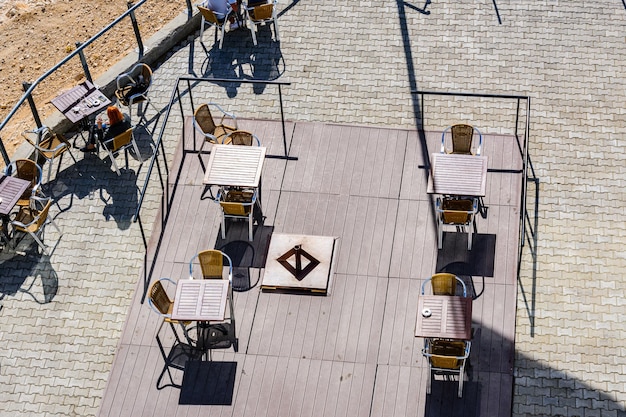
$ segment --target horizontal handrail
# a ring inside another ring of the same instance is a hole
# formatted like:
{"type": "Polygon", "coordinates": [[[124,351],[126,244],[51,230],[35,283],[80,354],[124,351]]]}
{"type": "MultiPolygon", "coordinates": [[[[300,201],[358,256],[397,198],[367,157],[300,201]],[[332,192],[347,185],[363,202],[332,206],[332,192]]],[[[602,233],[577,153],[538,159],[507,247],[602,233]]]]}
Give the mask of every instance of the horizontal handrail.
{"type": "Polygon", "coordinates": [[[493,94],[476,93],[462,92],[440,92],[436,91],[416,90],[411,90],[411,94],[433,95],[452,96],[470,97],[485,98],[491,98],[514,99],[529,99],[529,96],[519,95],[493,94]]]}

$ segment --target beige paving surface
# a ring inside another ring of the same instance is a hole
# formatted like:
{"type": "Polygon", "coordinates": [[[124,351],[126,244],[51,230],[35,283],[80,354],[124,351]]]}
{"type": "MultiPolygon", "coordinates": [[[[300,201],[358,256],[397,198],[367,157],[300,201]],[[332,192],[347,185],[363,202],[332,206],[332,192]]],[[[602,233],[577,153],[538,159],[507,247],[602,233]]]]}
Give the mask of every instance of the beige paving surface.
{"type": "MultiPolygon", "coordinates": [[[[260,31],[260,48],[244,48],[245,31],[228,34],[220,55],[210,52],[220,69],[206,76],[252,75],[256,56],[283,62],[280,79],[293,82],[284,92],[288,119],[415,127],[415,109],[409,89],[523,94],[532,97],[531,158],[539,184],[536,263],[526,247],[522,268],[516,339],[514,415],[626,416],[625,286],[621,273],[626,268],[624,211],[626,206],[625,104],[623,71],[626,9],[620,1],[577,2],[495,0],[503,23],[499,24],[492,1],[460,2],[433,0],[427,16],[413,9],[424,4],[402,3],[311,1],[302,0],[291,4],[280,18],[281,45],[270,45],[267,32],[260,31]],[[534,327],[525,304],[532,306],[534,281],[534,327]]],[[[0,315],[0,405],[0,416],[83,416],[96,415],[132,291],[140,273],[143,246],[138,226],[129,222],[136,199],[134,174],[127,172],[119,179],[95,158],[79,156],[78,167],[68,168],[59,175],[56,212],[57,221],[64,234],[52,258],[0,254],[0,270],[6,295],[0,315]]],[[[510,133],[511,107],[485,100],[457,100],[427,102],[425,127],[433,131],[459,121],[469,121],[492,133],[510,133]]],[[[227,103],[240,113],[257,117],[276,117],[274,96],[254,94],[248,86],[230,86],[228,91],[218,86],[204,90],[208,99],[227,103]]],[[[173,53],[155,73],[153,96],[159,109],[167,103],[174,78],[189,68],[189,45],[173,53]]],[[[154,218],[160,195],[155,185],[141,215],[148,226],[154,218]]],[[[204,74],[205,53],[196,41],[192,66],[198,75],[204,74]]],[[[172,125],[167,150],[173,149],[175,137],[172,125]]]]}

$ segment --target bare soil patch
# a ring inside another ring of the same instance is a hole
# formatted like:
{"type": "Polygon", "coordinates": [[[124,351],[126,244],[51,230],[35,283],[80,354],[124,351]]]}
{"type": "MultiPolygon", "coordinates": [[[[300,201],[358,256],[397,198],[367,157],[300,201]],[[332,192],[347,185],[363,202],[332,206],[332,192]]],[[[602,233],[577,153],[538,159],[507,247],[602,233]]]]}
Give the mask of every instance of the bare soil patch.
{"type": "MultiPolygon", "coordinates": [[[[33,82],[68,55],[76,47],[76,43],[86,41],[127,10],[127,0],[0,0],[0,84],[0,121],[5,118],[24,92],[22,82],[33,82]]],[[[130,19],[126,19],[85,50],[91,75],[95,79],[137,46],[130,19]]],[[[85,79],[79,58],[71,60],[53,75],[41,83],[34,91],[33,96],[42,120],[57,110],[48,102],[60,92],[72,87],[85,79]]],[[[186,8],[185,0],[149,0],[135,11],[143,42],[186,8]]],[[[22,141],[20,133],[35,126],[29,107],[25,103],[9,124],[0,132],[0,136],[11,157],[22,141]]]]}

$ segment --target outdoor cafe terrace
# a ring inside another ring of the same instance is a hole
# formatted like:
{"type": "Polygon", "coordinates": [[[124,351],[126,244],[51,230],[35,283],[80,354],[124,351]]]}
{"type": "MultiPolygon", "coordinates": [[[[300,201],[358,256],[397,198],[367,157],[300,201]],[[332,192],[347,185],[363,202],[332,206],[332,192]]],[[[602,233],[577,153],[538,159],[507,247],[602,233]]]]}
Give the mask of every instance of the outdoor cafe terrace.
{"type": "MultiPolygon", "coordinates": [[[[226,239],[220,238],[221,212],[202,182],[210,156],[208,148],[198,157],[202,137],[194,134],[190,115],[186,116],[180,141],[169,170],[165,203],[161,208],[148,245],[147,268],[140,276],[99,411],[100,416],[365,416],[467,416],[510,415],[512,403],[515,320],[522,175],[521,147],[516,136],[484,134],[482,154],[487,156],[489,169],[471,252],[466,249],[466,233],[444,232],[443,249],[437,250],[436,195],[427,193],[431,154],[440,152],[441,132],[392,129],[304,122],[285,122],[286,145],[292,160],[266,157],[262,172],[260,197],[264,222],[254,225],[254,240],[248,243],[247,221],[227,222],[226,239]],[[209,362],[194,362],[194,372],[170,368],[172,381],[166,371],[159,390],[156,385],[166,363],[155,339],[158,330],[167,355],[175,339],[169,326],[160,326],[164,319],[149,308],[146,296],[148,284],[165,276],[175,281],[189,279],[189,260],[202,250],[229,247],[238,247],[234,300],[238,353],[233,348],[212,350],[209,362]],[[435,377],[430,395],[425,394],[430,368],[422,353],[424,339],[415,336],[421,282],[440,270],[455,273],[464,281],[473,300],[471,353],[462,398],[457,398],[458,381],[435,377]],[[328,295],[261,290],[268,250],[273,233],[337,237],[334,271],[328,295]]],[[[284,153],[283,127],[279,121],[240,119],[238,128],[256,133],[270,156],[284,153]]]]}

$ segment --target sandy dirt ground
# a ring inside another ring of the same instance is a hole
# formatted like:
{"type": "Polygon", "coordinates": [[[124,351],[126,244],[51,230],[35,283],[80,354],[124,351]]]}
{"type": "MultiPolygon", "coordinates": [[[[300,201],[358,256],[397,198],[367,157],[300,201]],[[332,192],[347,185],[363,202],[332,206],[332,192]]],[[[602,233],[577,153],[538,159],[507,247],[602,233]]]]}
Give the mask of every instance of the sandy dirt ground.
{"type": "MultiPolygon", "coordinates": [[[[85,42],[127,9],[127,0],[0,0],[0,101],[0,121],[5,118],[23,94],[23,82],[33,82],[74,50],[77,42],[85,42]]],[[[125,19],[120,25],[86,49],[86,57],[92,77],[95,79],[114,63],[137,47],[130,19],[125,19]]],[[[85,79],[79,59],[75,58],[63,66],[60,71],[42,82],[35,90],[33,96],[42,120],[56,110],[50,102],[58,93],[74,86],[85,79]]],[[[143,42],[186,8],[185,0],[149,0],[135,11],[143,42]]],[[[0,134],[10,157],[22,141],[21,132],[36,126],[29,108],[25,103],[0,134]]]]}

